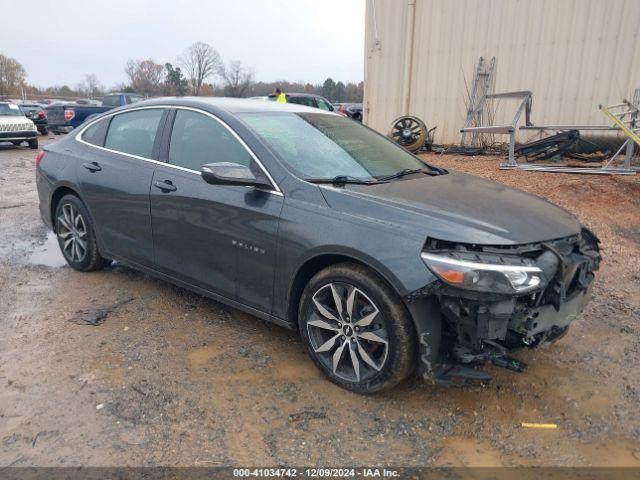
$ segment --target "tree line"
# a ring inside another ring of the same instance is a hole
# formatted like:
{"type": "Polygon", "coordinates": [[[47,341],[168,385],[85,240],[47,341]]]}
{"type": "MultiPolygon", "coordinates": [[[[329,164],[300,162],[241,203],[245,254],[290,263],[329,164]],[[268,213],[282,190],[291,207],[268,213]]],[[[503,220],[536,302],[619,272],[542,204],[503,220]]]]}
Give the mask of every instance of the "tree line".
{"type": "Polygon", "coordinates": [[[0,55],[0,96],[20,96],[23,90],[27,95],[32,95],[71,98],[76,97],[99,98],[108,91],[136,92],[148,97],[161,96],[217,96],[240,97],[263,96],[270,94],[278,87],[285,92],[301,92],[321,95],[333,102],[362,102],[364,82],[357,83],[336,81],[328,77],[321,85],[302,82],[278,81],[270,82],[256,81],[253,70],[243,65],[240,61],[234,60],[225,63],[218,52],[209,43],[197,42],[188,47],[174,62],[157,63],[154,59],[130,59],[125,63],[124,71],[126,81],[107,89],[95,74],[87,74],[84,79],[73,87],[65,85],[40,88],[30,85],[26,81],[26,72],[17,60],[0,55]]]}

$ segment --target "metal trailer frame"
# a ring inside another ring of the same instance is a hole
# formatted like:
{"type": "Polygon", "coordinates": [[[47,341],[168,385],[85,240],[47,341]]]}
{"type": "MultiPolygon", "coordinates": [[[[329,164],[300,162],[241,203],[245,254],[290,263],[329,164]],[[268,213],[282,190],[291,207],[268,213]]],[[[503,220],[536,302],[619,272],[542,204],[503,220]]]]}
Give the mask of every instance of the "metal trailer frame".
{"type": "Polygon", "coordinates": [[[555,125],[535,126],[531,125],[521,126],[520,130],[554,131],[559,132],[571,130],[600,131],[612,131],[623,132],[627,137],[621,146],[606,164],[599,168],[589,167],[570,167],[562,165],[534,164],[519,165],[510,151],[508,163],[499,165],[502,170],[513,170],[536,171],[566,173],[633,175],[640,171],[640,167],[633,167],[631,163],[634,153],[634,143],[637,138],[636,132],[640,130],[637,126],[638,119],[638,105],[640,105],[640,87],[634,91],[633,102],[625,101],[620,104],[607,107],[599,106],[618,126],[555,125]],[[626,151],[623,165],[619,167],[611,167],[613,162],[626,147],[626,151]],[[609,108],[613,109],[626,106],[631,109],[617,114],[609,112],[609,108]],[[629,120],[621,121],[625,116],[629,116],[629,120]]]}
{"type": "MultiPolygon", "coordinates": [[[[562,165],[536,164],[518,164],[514,159],[510,158],[508,163],[500,165],[500,169],[508,170],[543,171],[549,172],[568,173],[608,174],[634,175],[640,168],[631,166],[631,162],[634,152],[633,142],[627,139],[607,163],[601,167],[569,167],[562,165]],[[611,163],[616,159],[626,146],[626,155],[623,167],[610,167],[611,163]]],[[[620,131],[618,127],[596,126],[566,125],[556,125],[534,126],[521,126],[520,130],[554,131],[559,132],[571,130],[602,131],[620,131]]]]}
{"type": "Polygon", "coordinates": [[[476,134],[480,133],[507,134],[510,136],[509,143],[509,165],[516,165],[514,152],[515,148],[515,136],[518,122],[523,113],[525,113],[525,124],[532,127],[531,119],[532,91],[514,91],[508,92],[488,94],[484,97],[488,100],[493,99],[509,99],[520,100],[520,104],[510,124],[506,125],[497,125],[468,127],[464,127],[459,131],[463,134],[468,133],[476,134]]]}

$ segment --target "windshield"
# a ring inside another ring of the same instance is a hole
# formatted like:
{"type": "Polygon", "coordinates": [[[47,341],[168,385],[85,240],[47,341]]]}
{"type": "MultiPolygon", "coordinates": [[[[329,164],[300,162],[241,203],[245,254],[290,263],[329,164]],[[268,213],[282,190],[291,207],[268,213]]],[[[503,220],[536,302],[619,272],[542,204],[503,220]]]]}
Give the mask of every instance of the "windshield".
{"type": "Polygon", "coordinates": [[[14,104],[0,103],[0,116],[24,116],[23,112],[22,112],[18,106],[14,104]]]}
{"type": "Polygon", "coordinates": [[[406,169],[428,169],[428,166],[386,138],[367,128],[349,118],[324,114],[302,113],[249,113],[239,115],[275,152],[299,176],[306,179],[331,178],[338,176],[347,176],[366,180],[391,175],[406,169]]]}

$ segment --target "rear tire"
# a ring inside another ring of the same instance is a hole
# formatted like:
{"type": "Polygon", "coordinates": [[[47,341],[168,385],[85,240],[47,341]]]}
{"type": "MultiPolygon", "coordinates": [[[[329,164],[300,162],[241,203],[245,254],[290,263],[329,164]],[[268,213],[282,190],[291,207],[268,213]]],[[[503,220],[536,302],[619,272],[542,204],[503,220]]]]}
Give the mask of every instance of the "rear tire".
{"type": "Polygon", "coordinates": [[[93,221],[84,203],[74,195],[68,194],[61,198],[56,208],[55,217],[56,232],[59,245],[65,259],[72,269],[84,272],[99,270],[104,268],[110,264],[111,260],[106,259],[100,254],[96,239],[93,221]]]}
{"type": "Polygon", "coordinates": [[[20,146],[22,143],[22,141],[12,141],[11,143],[15,146],[20,146]]]}
{"type": "Polygon", "coordinates": [[[308,349],[311,358],[332,382],[344,388],[360,394],[368,394],[390,389],[406,378],[413,370],[417,359],[416,335],[409,312],[393,290],[379,277],[362,265],[351,263],[343,263],[326,268],[318,273],[310,280],[300,299],[298,321],[301,336],[308,349]]]}

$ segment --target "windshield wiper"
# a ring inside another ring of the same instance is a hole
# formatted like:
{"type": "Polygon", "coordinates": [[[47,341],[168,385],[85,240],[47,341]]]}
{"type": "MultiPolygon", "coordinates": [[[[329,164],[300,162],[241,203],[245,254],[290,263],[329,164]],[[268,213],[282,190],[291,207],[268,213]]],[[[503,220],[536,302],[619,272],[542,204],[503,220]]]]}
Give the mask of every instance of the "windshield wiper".
{"type": "Polygon", "coordinates": [[[412,174],[423,173],[427,175],[434,176],[440,175],[440,172],[420,168],[418,169],[404,169],[390,175],[382,177],[378,177],[378,180],[382,181],[386,181],[402,177],[408,175],[412,174]]]}
{"type": "Polygon", "coordinates": [[[311,183],[342,184],[362,184],[367,185],[381,183],[379,180],[367,180],[347,175],[338,175],[331,178],[307,178],[304,180],[311,183]]]}

